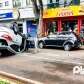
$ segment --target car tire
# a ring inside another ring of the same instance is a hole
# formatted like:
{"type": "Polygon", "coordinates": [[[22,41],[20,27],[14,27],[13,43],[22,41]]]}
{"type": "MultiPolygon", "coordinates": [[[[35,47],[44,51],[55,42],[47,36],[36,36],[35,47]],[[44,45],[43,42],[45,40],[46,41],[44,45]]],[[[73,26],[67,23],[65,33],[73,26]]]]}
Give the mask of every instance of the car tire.
{"type": "Polygon", "coordinates": [[[38,46],[40,46],[38,47],[42,49],[44,46],[43,42],[40,42],[38,46]]]}
{"type": "Polygon", "coordinates": [[[0,58],[2,56],[2,52],[0,52],[0,58]]]}
{"type": "Polygon", "coordinates": [[[65,44],[67,45],[64,45],[64,50],[66,51],[70,51],[71,50],[71,46],[69,44],[65,44]]]}

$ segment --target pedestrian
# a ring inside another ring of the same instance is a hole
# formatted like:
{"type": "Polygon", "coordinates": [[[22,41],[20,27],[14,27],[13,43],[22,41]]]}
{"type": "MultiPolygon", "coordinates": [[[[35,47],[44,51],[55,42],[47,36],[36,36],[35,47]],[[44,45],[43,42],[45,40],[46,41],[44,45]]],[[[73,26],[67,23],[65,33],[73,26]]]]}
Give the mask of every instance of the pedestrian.
{"type": "Polygon", "coordinates": [[[76,24],[75,27],[73,31],[77,36],[78,34],[78,28],[76,24]]]}
{"type": "Polygon", "coordinates": [[[10,27],[14,32],[16,35],[18,31],[18,27],[17,22],[13,22],[11,27],[10,27]]]}
{"type": "Polygon", "coordinates": [[[72,32],[71,26],[68,31],[71,32],[72,32]]]}
{"type": "Polygon", "coordinates": [[[84,44],[84,23],[81,27],[80,34],[82,44],[84,44]]]}
{"type": "Polygon", "coordinates": [[[84,23],[81,27],[81,31],[80,29],[81,33],[84,33],[84,23]]]}

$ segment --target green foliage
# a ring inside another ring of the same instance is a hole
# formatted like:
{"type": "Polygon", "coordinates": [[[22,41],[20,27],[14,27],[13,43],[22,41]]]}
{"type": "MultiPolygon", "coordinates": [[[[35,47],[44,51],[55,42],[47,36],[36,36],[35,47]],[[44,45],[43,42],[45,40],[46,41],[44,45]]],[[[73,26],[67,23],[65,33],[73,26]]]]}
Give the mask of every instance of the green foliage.
{"type": "Polygon", "coordinates": [[[0,79],[0,84],[9,84],[11,83],[1,80],[0,79]]]}

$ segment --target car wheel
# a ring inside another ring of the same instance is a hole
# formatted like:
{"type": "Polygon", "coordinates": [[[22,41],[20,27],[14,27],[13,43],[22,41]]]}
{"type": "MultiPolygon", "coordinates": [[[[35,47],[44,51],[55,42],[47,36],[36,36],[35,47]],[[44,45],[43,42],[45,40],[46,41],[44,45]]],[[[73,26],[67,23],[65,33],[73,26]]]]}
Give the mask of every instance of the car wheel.
{"type": "Polygon", "coordinates": [[[2,56],[2,52],[0,52],[0,56],[2,56]]]}
{"type": "Polygon", "coordinates": [[[42,48],[44,47],[43,42],[40,42],[39,44],[39,48],[43,49],[42,48]]]}
{"type": "Polygon", "coordinates": [[[15,45],[11,45],[11,47],[14,51],[19,52],[20,52],[20,50],[19,46],[15,45]]]}
{"type": "Polygon", "coordinates": [[[64,45],[64,50],[66,51],[70,51],[71,47],[69,44],[65,44],[67,45],[64,45]]]}

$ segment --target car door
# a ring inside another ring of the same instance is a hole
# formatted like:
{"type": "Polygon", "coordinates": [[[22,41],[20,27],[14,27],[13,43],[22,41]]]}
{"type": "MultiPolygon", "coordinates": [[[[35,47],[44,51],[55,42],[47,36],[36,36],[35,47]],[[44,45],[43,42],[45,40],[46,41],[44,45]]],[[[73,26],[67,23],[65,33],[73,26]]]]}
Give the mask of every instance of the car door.
{"type": "Polygon", "coordinates": [[[56,35],[50,35],[46,37],[48,38],[46,39],[45,40],[45,45],[51,46],[55,46],[56,44],[56,35]]]}
{"type": "Polygon", "coordinates": [[[22,35],[21,37],[18,33],[17,35],[14,33],[11,34],[11,35],[13,39],[12,38],[13,44],[19,45],[20,46],[22,42],[22,35]]]}
{"type": "Polygon", "coordinates": [[[63,45],[67,38],[64,32],[60,33],[59,34],[57,37],[57,46],[61,46],[60,47],[63,45]]]}

